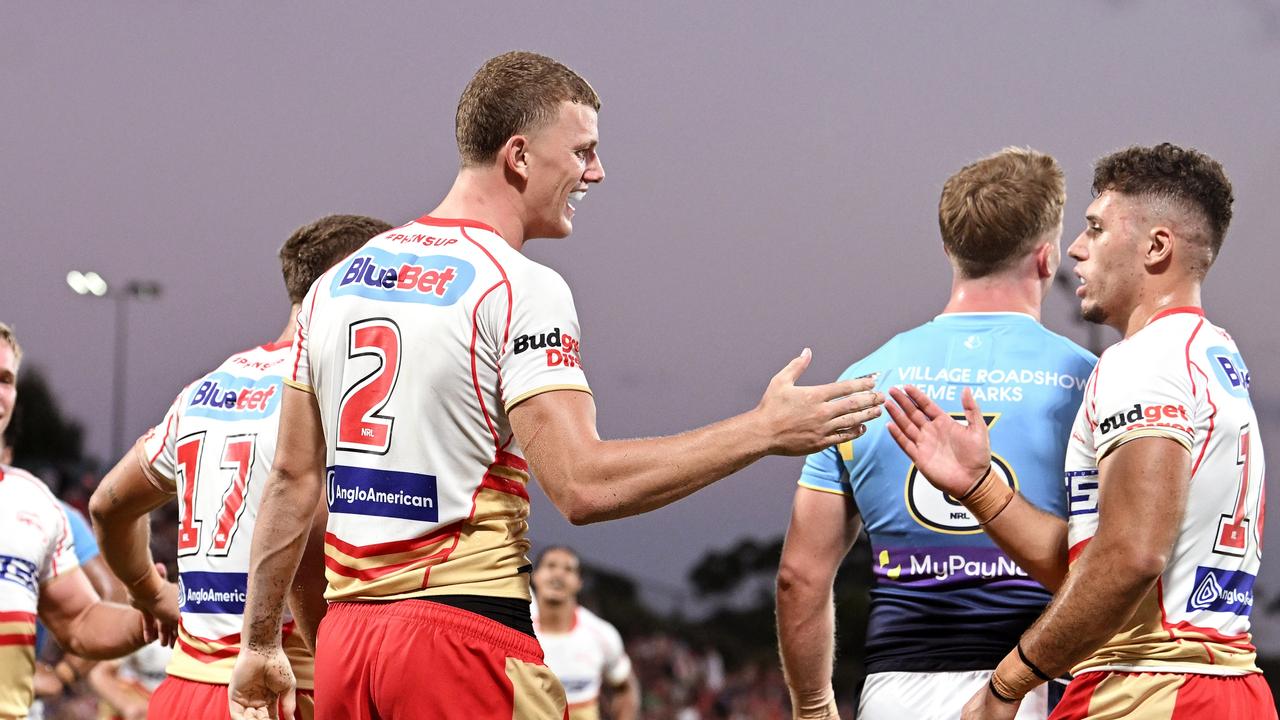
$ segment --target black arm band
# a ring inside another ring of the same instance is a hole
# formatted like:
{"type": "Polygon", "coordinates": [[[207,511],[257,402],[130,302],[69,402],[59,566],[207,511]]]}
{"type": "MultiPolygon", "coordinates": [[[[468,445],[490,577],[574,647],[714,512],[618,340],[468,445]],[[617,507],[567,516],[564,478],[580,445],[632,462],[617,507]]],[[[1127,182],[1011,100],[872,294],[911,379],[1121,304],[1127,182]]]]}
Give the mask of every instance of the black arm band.
{"type": "Polygon", "coordinates": [[[1016,647],[1021,662],[1029,668],[1036,677],[1045,682],[1049,682],[1054,679],[1045,673],[1030,661],[1021,647],[1019,642],[1016,647]]]}

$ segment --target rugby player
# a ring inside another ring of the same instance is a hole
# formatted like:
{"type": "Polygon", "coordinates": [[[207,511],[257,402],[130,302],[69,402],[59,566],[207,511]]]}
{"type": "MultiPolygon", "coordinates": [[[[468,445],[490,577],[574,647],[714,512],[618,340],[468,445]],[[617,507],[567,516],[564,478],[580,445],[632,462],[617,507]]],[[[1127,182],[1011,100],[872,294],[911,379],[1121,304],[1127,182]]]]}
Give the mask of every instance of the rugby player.
{"type": "MultiPolygon", "coordinates": [[[[1051,596],[986,538],[978,521],[922,478],[912,462],[894,447],[884,421],[876,421],[862,438],[810,455],[799,480],[778,574],[777,599],[780,650],[796,717],[837,718],[832,684],[834,612],[832,585],[841,562],[864,525],[869,535],[875,572],[866,640],[866,681],[860,697],[858,717],[871,720],[911,717],[956,717],[964,700],[985,683],[1005,652],[1039,614],[1051,596]]],[[[960,389],[967,387],[985,397],[998,482],[1017,488],[1038,507],[1056,517],[1066,517],[1066,499],[1059,476],[1066,450],[1065,440],[1095,359],[1091,353],[1040,325],[1041,307],[1060,264],[1064,183],[1062,171],[1053,157],[1029,149],[1009,148],[959,169],[943,186],[938,211],[943,249],[953,269],[949,302],[933,320],[902,333],[848,368],[841,379],[876,373],[883,389],[914,380],[951,412],[960,411],[960,389]]],[[[1044,719],[1048,713],[1048,692],[1041,688],[1018,717],[1044,719]]]]}
{"type": "Polygon", "coordinates": [[[959,424],[918,389],[893,390],[891,434],[932,483],[961,500],[1005,550],[1046,586],[1058,588],[1052,603],[1000,663],[990,681],[965,705],[964,718],[1010,718],[1031,688],[1069,670],[1075,676],[1051,718],[1277,718],[1272,696],[1256,665],[1250,632],[1253,586],[1260,563],[1263,516],[1263,448],[1250,398],[1248,370],[1231,336],[1204,317],[1200,287],[1222,244],[1232,214],[1233,190],[1220,164],[1203,153],[1166,143],[1153,147],[1132,147],[1104,157],[1096,164],[1085,229],[1071,245],[1083,317],[1119,330],[1124,338],[1103,354],[1089,380],[1070,438],[1064,469],[1070,507],[1067,521],[1039,510],[993,475],[988,435],[978,404],[967,391],[963,400],[968,426],[959,424]]]}
{"type": "MultiPolygon", "coordinates": [[[[275,342],[235,354],[181,391],[159,425],[142,437],[108,474],[91,499],[90,507],[106,561],[126,585],[132,603],[146,611],[167,617],[181,608],[178,642],[162,682],[150,699],[149,717],[224,720],[228,715],[226,688],[240,643],[240,630],[251,539],[263,485],[276,444],[283,377],[290,371],[289,345],[301,299],[317,277],[370,238],[390,228],[386,222],[363,216],[331,215],[297,229],[280,250],[282,274],[291,305],[285,329],[275,342]],[[149,543],[149,512],[178,498],[178,560],[181,597],[176,605],[156,592],[160,579],[153,566],[149,543]]],[[[311,718],[312,655],[290,621],[274,630],[284,643],[298,680],[297,717],[311,718]]],[[[298,515],[310,520],[314,504],[298,515]]],[[[285,699],[292,715],[293,698],[285,699]]]]}
{"type": "Polygon", "coordinates": [[[521,251],[530,238],[568,236],[581,198],[605,176],[597,150],[598,96],[588,83],[567,67],[545,56],[518,51],[490,59],[473,77],[458,102],[456,132],[462,163],[450,192],[429,215],[375,239],[318,281],[303,304],[283,406],[282,432],[254,540],[243,650],[231,686],[233,717],[271,713],[292,681],[274,626],[308,534],[309,519],[295,511],[327,497],[329,516],[324,538],[328,609],[317,640],[317,718],[413,718],[562,717],[564,692],[544,663],[530,620],[526,525],[530,471],[565,517],[578,524],[628,516],[662,507],[771,454],[803,454],[852,438],[880,411],[867,379],[800,388],[794,383],[811,359],[807,349],[774,377],[758,406],[749,412],[681,435],[643,440],[602,441],[595,428],[595,406],[584,372],[581,334],[570,290],[559,274],[526,258],[521,251]]]}
{"type": "Polygon", "coordinates": [[[566,546],[551,546],[539,553],[531,578],[536,596],[532,606],[534,630],[544,652],[546,664],[560,681],[565,691],[570,720],[599,720],[601,687],[607,684],[612,691],[608,716],[613,720],[635,720],[639,709],[640,697],[639,683],[616,628],[577,602],[582,585],[579,556],[566,546]]]}
{"type": "MultiPolygon", "coordinates": [[[[131,607],[102,600],[78,565],[67,517],[58,501],[42,482],[25,471],[6,465],[0,465],[0,558],[0,720],[26,718],[34,698],[33,681],[35,670],[35,629],[37,613],[64,649],[82,657],[94,659],[120,657],[163,635],[165,642],[172,642],[172,629],[163,629],[131,607]]],[[[16,380],[23,354],[10,327],[0,322],[0,436],[10,422],[16,395],[16,380]]]]}

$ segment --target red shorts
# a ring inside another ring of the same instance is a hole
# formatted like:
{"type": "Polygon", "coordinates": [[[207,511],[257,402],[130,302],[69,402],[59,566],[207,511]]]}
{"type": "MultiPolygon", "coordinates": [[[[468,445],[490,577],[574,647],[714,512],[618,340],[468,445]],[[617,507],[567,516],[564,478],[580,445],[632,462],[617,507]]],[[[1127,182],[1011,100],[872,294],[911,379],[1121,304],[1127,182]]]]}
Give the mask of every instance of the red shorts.
{"type": "Polygon", "coordinates": [[[385,603],[331,603],[316,638],[316,720],[488,720],[566,720],[566,698],[559,682],[544,664],[541,647],[533,637],[471,612],[420,599],[385,603]]]}
{"type": "MultiPolygon", "coordinates": [[[[230,716],[228,701],[228,685],[204,683],[168,675],[152,694],[148,707],[147,720],[227,720],[230,716]]],[[[314,720],[313,690],[297,690],[294,720],[314,720]]]]}
{"type": "Polygon", "coordinates": [[[1069,685],[1062,699],[1050,716],[1050,720],[1083,720],[1096,717],[1139,717],[1145,720],[1197,720],[1205,718],[1230,718],[1256,720],[1276,720],[1277,711],[1269,688],[1260,672],[1236,677],[1196,674],[1101,671],[1080,673],[1069,685]]]}

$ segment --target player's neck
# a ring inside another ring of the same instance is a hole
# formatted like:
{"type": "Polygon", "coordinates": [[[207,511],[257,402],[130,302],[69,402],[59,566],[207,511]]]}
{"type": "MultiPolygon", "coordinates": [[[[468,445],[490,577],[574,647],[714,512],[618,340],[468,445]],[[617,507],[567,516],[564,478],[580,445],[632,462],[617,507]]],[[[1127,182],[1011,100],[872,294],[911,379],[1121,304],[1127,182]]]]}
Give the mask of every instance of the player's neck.
{"type": "Polygon", "coordinates": [[[539,601],[538,614],[538,623],[540,631],[551,633],[567,633],[573,628],[577,605],[576,601],[570,600],[562,603],[550,603],[539,601]]]}
{"type": "Polygon", "coordinates": [[[1160,313],[1176,308],[1185,307],[1201,307],[1200,282],[1185,282],[1166,287],[1152,289],[1139,295],[1138,301],[1130,312],[1121,314],[1116,321],[1106,323],[1120,332],[1126,339],[1145,327],[1160,313]]]}
{"type": "Polygon", "coordinates": [[[292,342],[293,338],[296,333],[297,325],[297,316],[302,306],[298,303],[291,305],[286,324],[280,336],[277,338],[276,343],[285,342],[292,342]]]}
{"type": "Polygon", "coordinates": [[[1029,315],[1039,321],[1043,294],[1043,286],[1036,281],[1012,279],[1004,276],[972,279],[955,276],[953,282],[950,297],[942,313],[993,312],[1015,312],[1029,315]]]}
{"type": "Polygon", "coordinates": [[[525,239],[525,226],[518,201],[519,196],[505,179],[501,177],[491,168],[463,168],[459,172],[449,192],[437,207],[429,213],[432,217],[474,220],[486,224],[495,229],[502,238],[517,251],[522,251],[525,239]]]}

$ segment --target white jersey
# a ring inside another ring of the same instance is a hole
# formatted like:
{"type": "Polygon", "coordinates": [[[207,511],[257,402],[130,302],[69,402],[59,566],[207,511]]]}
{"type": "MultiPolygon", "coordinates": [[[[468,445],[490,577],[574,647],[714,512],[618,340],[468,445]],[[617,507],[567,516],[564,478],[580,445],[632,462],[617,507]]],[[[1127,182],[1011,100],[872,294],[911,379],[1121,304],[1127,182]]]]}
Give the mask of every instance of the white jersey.
{"type": "Polygon", "coordinates": [[[1077,558],[1098,527],[1099,461],[1114,448],[1136,438],[1155,436],[1173,439],[1190,453],[1191,473],[1185,515],[1166,568],[1127,626],[1073,671],[1102,670],[1243,674],[1257,671],[1250,630],[1254,583],[1260,565],[1263,524],[1264,470],[1263,449],[1249,393],[1249,373],[1231,336],[1205,319],[1199,308],[1178,308],[1157,314],[1143,329],[1105,351],[1092,375],[1070,439],[1065,469],[1070,503],[1069,530],[1070,560],[1077,558]]]}
{"type": "Polygon", "coordinates": [[[589,391],[581,365],[578,322],[570,291],[558,274],[515,251],[492,229],[476,222],[424,218],[376,237],[317,280],[302,303],[289,385],[316,394],[327,450],[326,597],[331,601],[367,601],[456,594],[528,599],[528,468],[506,414],[526,398],[551,390],[589,391]]]}
{"type": "MultiPolygon", "coordinates": [[[[288,343],[275,343],[238,353],[181,391],[162,421],[136,443],[139,462],[151,482],[160,490],[177,495],[179,509],[178,548],[180,623],[178,640],[167,671],[171,675],[204,683],[227,684],[239,649],[252,538],[263,489],[275,452],[284,376],[292,365],[288,343]]],[[[285,644],[301,689],[312,688],[313,660],[286,615],[285,644]]]]}
{"type": "Polygon", "coordinates": [[[26,472],[16,468],[0,465],[0,718],[25,718],[34,698],[35,647],[38,598],[41,586],[78,567],[72,536],[62,507],[43,482],[26,472]]]}
{"type": "Polygon", "coordinates": [[[536,613],[533,618],[535,631],[544,652],[544,661],[564,686],[571,720],[586,720],[598,718],[598,701],[603,680],[611,686],[618,686],[625,682],[631,674],[632,666],[618,631],[609,623],[580,605],[575,611],[572,628],[567,633],[548,633],[540,627],[536,613]]]}

